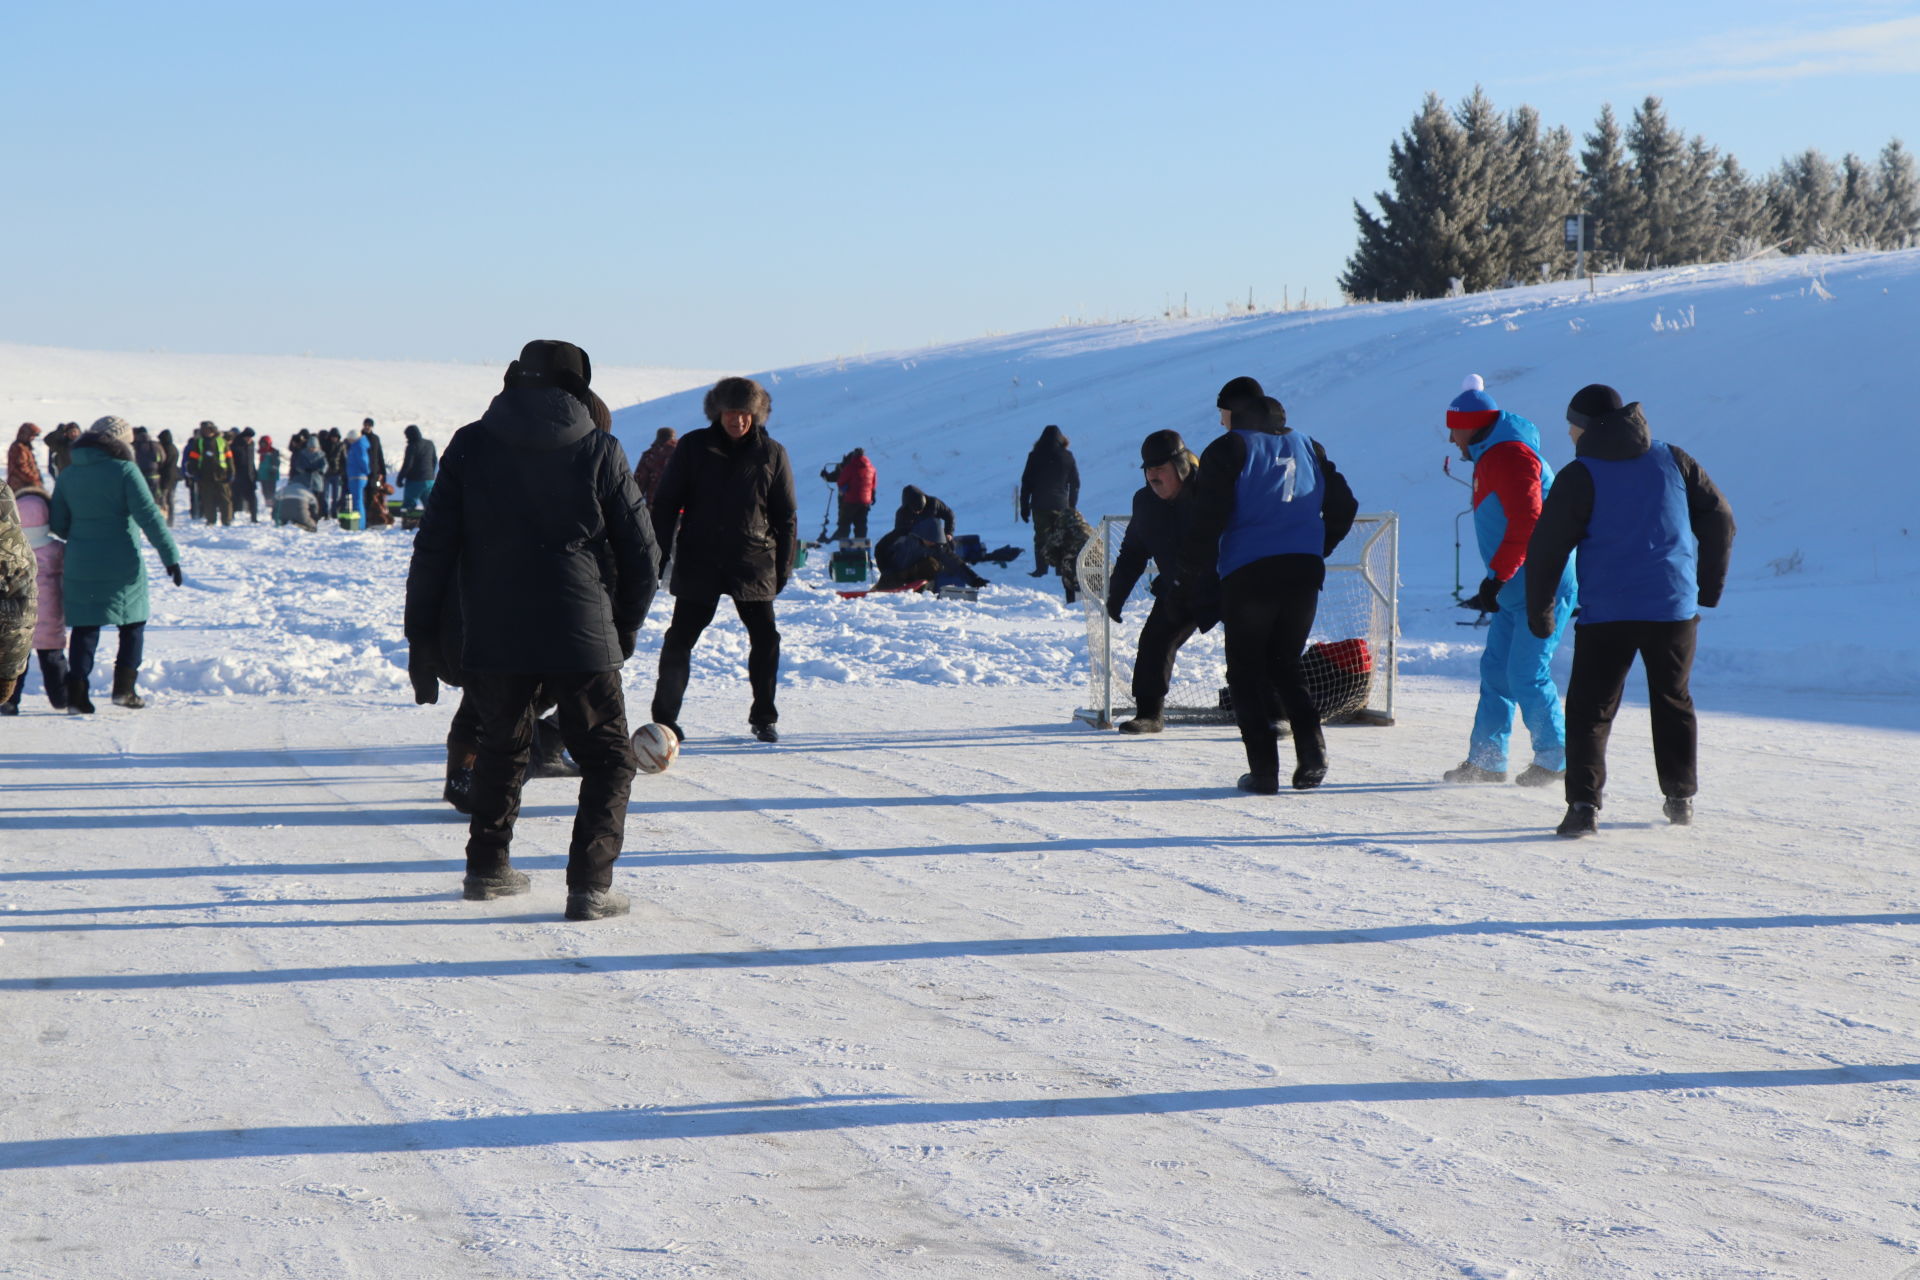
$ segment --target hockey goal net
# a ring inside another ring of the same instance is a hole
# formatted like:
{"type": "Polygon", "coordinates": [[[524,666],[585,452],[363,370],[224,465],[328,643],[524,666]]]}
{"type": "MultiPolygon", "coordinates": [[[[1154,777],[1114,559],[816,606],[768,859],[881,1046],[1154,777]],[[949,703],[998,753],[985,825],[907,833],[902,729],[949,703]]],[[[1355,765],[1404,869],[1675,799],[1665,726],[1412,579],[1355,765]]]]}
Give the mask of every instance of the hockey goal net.
{"type": "MultiPolygon", "coordinates": [[[[1397,642],[1397,514],[1358,515],[1350,533],[1327,559],[1327,574],[1304,664],[1310,690],[1327,723],[1393,724],[1397,642]]],[[[1109,568],[1117,557],[1130,517],[1106,516],[1081,550],[1077,570],[1087,626],[1088,702],[1075,717],[1103,729],[1131,716],[1133,661],[1151,602],[1148,573],[1136,585],[1122,623],[1114,623],[1105,610],[1109,568]]],[[[1231,722],[1233,713],[1223,694],[1226,686],[1223,630],[1217,626],[1210,633],[1194,635],[1179,651],[1163,714],[1168,723],[1231,722]]]]}

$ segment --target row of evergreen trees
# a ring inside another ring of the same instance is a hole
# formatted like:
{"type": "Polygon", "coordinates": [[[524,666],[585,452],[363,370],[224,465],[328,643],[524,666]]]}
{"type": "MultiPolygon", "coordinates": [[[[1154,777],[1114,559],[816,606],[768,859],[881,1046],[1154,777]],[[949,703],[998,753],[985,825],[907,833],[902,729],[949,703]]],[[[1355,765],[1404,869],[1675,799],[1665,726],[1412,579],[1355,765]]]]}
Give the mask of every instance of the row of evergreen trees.
{"type": "Polygon", "coordinates": [[[1609,105],[1601,113],[1576,160],[1572,135],[1565,127],[1543,128],[1537,111],[1525,105],[1503,117],[1479,88],[1454,111],[1433,93],[1390,151],[1389,191],[1377,193],[1378,215],[1355,201],[1360,241],[1340,282],[1349,298],[1370,300],[1444,296],[1457,280],[1467,292],[1571,275],[1576,259],[1565,243],[1564,218],[1584,210],[1593,226],[1589,270],[1636,269],[1735,259],[1774,247],[1789,253],[1905,247],[1920,242],[1920,175],[1913,154],[1894,139],[1873,165],[1850,153],[1837,166],[1815,149],[1786,160],[1772,173],[1756,179],[1698,135],[1690,139],[1670,123],[1659,98],[1647,97],[1623,132],[1609,105]]]}

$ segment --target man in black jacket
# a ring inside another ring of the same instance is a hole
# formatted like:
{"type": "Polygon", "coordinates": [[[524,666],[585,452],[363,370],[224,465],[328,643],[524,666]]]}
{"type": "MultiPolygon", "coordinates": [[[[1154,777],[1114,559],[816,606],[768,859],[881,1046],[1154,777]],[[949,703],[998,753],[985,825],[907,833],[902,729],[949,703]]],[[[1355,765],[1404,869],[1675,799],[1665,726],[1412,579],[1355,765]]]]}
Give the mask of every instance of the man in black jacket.
{"type": "Polygon", "coordinates": [[[911,485],[903,487],[901,504],[896,510],[894,533],[906,533],[925,518],[936,518],[942,522],[946,539],[951,540],[954,535],[955,515],[948,504],[916,487],[911,485]]]}
{"type": "Polygon", "coordinates": [[[1301,658],[1314,621],[1325,574],[1325,558],[1349,532],[1358,509],[1352,492],[1319,443],[1286,427],[1286,410],[1251,378],[1239,377],[1225,385],[1216,399],[1225,431],[1204,450],[1196,477],[1195,517],[1182,554],[1183,588],[1192,597],[1210,566],[1219,572],[1229,687],[1250,770],[1237,781],[1241,789],[1263,795],[1278,791],[1277,711],[1283,707],[1292,731],[1297,759],[1291,785],[1303,791],[1320,785],[1327,767],[1319,714],[1302,675],[1301,658]]]}
{"type": "Polygon", "coordinates": [[[1574,395],[1566,414],[1577,457],[1559,472],[1528,544],[1525,572],[1528,627],[1542,639],[1552,633],[1554,591],[1573,552],[1579,597],[1573,664],[1566,700],[1568,810],[1556,834],[1575,838],[1594,833],[1606,777],[1605,750],[1627,676],[1637,653],[1646,672],[1656,772],[1671,825],[1690,824],[1697,787],[1697,722],[1689,685],[1701,607],[1716,607],[1724,587],[1736,528],[1729,504],[1698,463],[1679,448],[1654,439],[1639,403],[1625,404],[1613,387],[1593,383],[1574,395]]]}
{"type": "Polygon", "coordinates": [[[1182,543],[1193,521],[1197,491],[1189,484],[1199,463],[1178,432],[1169,429],[1150,433],[1140,446],[1145,484],[1133,497],[1132,514],[1111,571],[1105,608],[1114,622],[1122,621],[1124,604],[1151,558],[1159,574],[1151,583],[1152,607],[1139,639],[1132,680],[1135,717],[1116,726],[1124,734],[1158,734],[1164,727],[1163,711],[1177,653],[1196,631],[1211,630],[1217,621],[1218,581],[1209,573],[1193,592],[1181,591],[1180,558],[1182,543]]]}
{"type": "Polygon", "coordinates": [[[1059,426],[1047,425],[1030,452],[1022,474],[1019,501],[1020,520],[1033,522],[1036,566],[1030,576],[1044,576],[1048,570],[1045,548],[1054,525],[1066,512],[1077,508],[1080,484],[1076,461],[1069,448],[1069,441],[1059,426]]]}
{"type": "Polygon", "coordinates": [[[662,555],[673,559],[674,612],[661,649],[651,717],[685,742],[678,721],[690,672],[692,650],[715,614],[720,596],[730,596],[749,637],[750,728],[762,742],[778,742],[776,695],[780,641],[772,602],[789,581],[797,546],[797,504],[788,452],[766,432],[771,396],[754,380],[732,376],[717,382],[704,399],[709,426],[683,435],[661,477],[652,506],[654,530],[662,555]]]}
{"type": "Polygon", "coordinates": [[[508,368],[503,389],[480,420],[457,431],[445,454],[416,539],[408,578],[405,627],[417,702],[435,702],[439,671],[457,666],[476,721],[477,744],[464,896],[473,901],[527,892],[529,879],[510,865],[509,848],[532,744],[534,707],[542,692],[556,701],[562,737],[583,774],[568,861],[566,919],[587,920],[626,913],[629,899],[611,890],[612,867],[621,849],[634,764],[628,739],[619,667],[630,656],[657,583],[657,557],[650,525],[623,452],[612,435],[597,430],[588,408],[590,367],[586,353],[568,342],[534,341],[508,368]],[[456,573],[463,624],[459,655],[440,654],[449,590],[456,573]]]}

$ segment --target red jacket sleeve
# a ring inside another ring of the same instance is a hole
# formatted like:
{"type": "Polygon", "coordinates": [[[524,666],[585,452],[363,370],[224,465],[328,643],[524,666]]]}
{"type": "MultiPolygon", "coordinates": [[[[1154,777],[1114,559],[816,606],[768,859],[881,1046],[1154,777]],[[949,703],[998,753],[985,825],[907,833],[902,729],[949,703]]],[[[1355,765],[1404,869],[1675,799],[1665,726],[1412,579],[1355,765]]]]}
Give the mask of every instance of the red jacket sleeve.
{"type": "Polygon", "coordinates": [[[1512,579],[1524,564],[1529,540],[1540,517],[1543,500],[1540,459],[1532,449],[1517,441],[1506,441],[1488,450],[1475,464],[1476,504],[1490,494],[1499,498],[1506,524],[1502,538],[1489,566],[1491,575],[1503,583],[1512,579]]]}

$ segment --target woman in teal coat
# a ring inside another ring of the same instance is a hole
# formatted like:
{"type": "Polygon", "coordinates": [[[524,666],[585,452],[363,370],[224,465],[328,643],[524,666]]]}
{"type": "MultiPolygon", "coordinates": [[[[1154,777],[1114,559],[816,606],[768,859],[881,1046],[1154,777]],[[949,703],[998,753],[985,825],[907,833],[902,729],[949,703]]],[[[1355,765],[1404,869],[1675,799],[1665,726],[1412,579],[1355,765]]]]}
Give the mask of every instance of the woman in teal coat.
{"type": "Polygon", "coordinates": [[[68,690],[70,715],[94,712],[87,690],[102,625],[117,626],[118,646],[112,689],[112,702],[134,710],[146,705],[134,688],[144,646],[144,628],[149,615],[146,575],[135,527],[146,534],[176,586],[182,582],[178,550],[162,515],[132,458],[132,427],[120,417],[102,418],[74,442],[70,465],[62,470],[52,498],[51,530],[67,542],[62,584],[66,622],[71,629],[68,690]]]}

